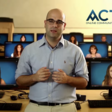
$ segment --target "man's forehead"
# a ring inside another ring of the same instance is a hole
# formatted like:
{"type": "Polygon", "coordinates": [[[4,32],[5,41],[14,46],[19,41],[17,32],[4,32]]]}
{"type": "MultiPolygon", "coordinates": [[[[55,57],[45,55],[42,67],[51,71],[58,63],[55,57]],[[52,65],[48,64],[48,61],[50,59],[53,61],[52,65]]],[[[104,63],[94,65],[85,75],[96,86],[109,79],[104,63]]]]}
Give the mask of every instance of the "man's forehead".
{"type": "Polygon", "coordinates": [[[63,20],[63,16],[59,14],[54,13],[50,13],[47,17],[47,19],[51,18],[57,20],[63,20]]]}
{"type": "Polygon", "coordinates": [[[59,20],[63,20],[63,18],[61,17],[50,16],[46,19],[50,19],[59,20]]]}
{"type": "Polygon", "coordinates": [[[65,18],[64,14],[60,11],[58,10],[52,10],[48,12],[46,19],[53,18],[51,19],[58,20],[64,20],[65,18]]]}

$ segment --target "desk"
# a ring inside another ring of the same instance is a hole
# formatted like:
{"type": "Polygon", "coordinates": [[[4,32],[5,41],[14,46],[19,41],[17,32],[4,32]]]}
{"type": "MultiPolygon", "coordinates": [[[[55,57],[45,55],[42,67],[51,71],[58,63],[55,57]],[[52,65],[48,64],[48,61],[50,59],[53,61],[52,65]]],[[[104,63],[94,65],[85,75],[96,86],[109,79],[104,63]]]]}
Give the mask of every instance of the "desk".
{"type": "MultiPolygon", "coordinates": [[[[109,91],[107,90],[77,90],[76,92],[77,94],[86,95],[86,100],[105,100],[103,96],[100,96],[104,93],[107,93],[109,91]],[[100,95],[100,94],[102,91],[103,93],[100,95]]],[[[77,111],[80,112],[112,112],[112,108],[89,108],[88,103],[89,102],[85,102],[81,104],[81,109],[77,111]]]]}
{"type": "MultiPolygon", "coordinates": [[[[86,100],[90,99],[91,100],[96,100],[94,99],[99,100],[103,100],[104,99],[103,96],[100,95],[100,93],[104,91],[105,92],[109,92],[106,90],[77,90],[76,92],[77,94],[86,95],[86,100]]],[[[27,99],[19,99],[15,101],[12,101],[10,98],[11,95],[16,95],[20,93],[18,92],[14,92],[10,93],[6,92],[3,98],[0,99],[0,103],[1,101],[2,103],[1,99],[2,100],[9,103],[13,102],[14,103],[22,103],[22,105],[23,103],[22,108],[19,112],[24,112],[25,109],[29,102],[29,100],[27,99]],[[14,94],[15,93],[17,94],[14,94]]],[[[112,112],[112,108],[89,108],[88,103],[89,102],[85,102],[81,104],[81,109],[77,111],[80,112],[112,112]]],[[[13,111],[0,111],[1,112],[11,112],[13,111]]],[[[18,112],[19,111],[15,111],[13,112],[18,112]]],[[[28,92],[27,90],[26,92],[28,92]]]]}
{"type": "MultiPolygon", "coordinates": [[[[6,91],[4,96],[2,96],[4,97],[0,99],[1,104],[3,102],[4,104],[3,100],[4,101],[8,103],[22,103],[22,107],[20,111],[0,111],[1,112],[24,112],[25,109],[29,102],[29,99],[18,99],[14,101],[10,99],[10,96],[15,95],[19,96],[17,95],[22,92],[10,90],[4,90],[6,91]],[[7,92],[8,91],[10,92],[7,92]]],[[[26,90],[24,91],[29,93],[29,90],[26,90]]]]}

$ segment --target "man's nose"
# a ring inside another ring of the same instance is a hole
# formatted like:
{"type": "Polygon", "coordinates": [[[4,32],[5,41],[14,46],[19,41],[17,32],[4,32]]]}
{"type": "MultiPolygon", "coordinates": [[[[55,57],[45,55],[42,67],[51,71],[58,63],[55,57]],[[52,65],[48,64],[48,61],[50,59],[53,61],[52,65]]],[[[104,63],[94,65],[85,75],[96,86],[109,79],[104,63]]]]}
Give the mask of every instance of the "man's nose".
{"type": "Polygon", "coordinates": [[[53,23],[54,28],[55,27],[59,26],[58,25],[56,21],[53,23]]]}

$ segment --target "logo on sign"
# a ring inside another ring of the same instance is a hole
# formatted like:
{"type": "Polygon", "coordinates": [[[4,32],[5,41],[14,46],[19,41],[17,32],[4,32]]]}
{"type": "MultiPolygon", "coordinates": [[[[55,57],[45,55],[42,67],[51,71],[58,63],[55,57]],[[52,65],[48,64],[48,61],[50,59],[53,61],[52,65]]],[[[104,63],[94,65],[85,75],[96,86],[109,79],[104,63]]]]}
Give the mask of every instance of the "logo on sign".
{"type": "Polygon", "coordinates": [[[94,10],[92,10],[86,20],[86,24],[112,24],[112,22],[107,21],[109,20],[108,16],[109,15],[107,14],[112,12],[112,10],[107,11],[109,10],[101,10],[97,15],[94,10]],[[106,13],[107,16],[105,17],[101,15],[104,13],[106,13]]]}

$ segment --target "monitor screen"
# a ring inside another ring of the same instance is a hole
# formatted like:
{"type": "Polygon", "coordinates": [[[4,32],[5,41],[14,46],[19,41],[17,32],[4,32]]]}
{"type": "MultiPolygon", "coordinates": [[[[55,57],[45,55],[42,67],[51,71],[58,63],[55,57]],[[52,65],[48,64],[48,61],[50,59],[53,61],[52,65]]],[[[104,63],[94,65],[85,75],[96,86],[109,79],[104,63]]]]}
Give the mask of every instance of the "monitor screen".
{"type": "Polygon", "coordinates": [[[105,42],[81,42],[83,43],[79,43],[79,47],[80,47],[86,59],[87,57],[88,59],[91,58],[108,58],[108,44],[105,42]]]}
{"type": "Polygon", "coordinates": [[[69,34],[63,34],[64,39],[65,39],[69,41],[73,40],[72,39],[72,37],[76,38],[77,42],[83,42],[83,34],[81,33],[71,33],[69,34]]]}
{"type": "Polygon", "coordinates": [[[5,58],[19,58],[20,56],[20,55],[25,47],[31,43],[32,42],[23,42],[25,43],[21,42],[6,42],[5,45],[5,58]]]}
{"type": "Polygon", "coordinates": [[[42,39],[42,38],[44,35],[44,33],[37,33],[37,41],[41,39],[42,39]]]}
{"type": "Polygon", "coordinates": [[[15,72],[17,68],[18,59],[16,58],[5,58],[7,59],[3,58],[5,59],[0,59],[0,89],[5,89],[12,88],[18,86],[16,85],[15,76],[15,72]]]}
{"type": "Polygon", "coordinates": [[[112,34],[93,34],[93,41],[96,42],[108,42],[106,43],[111,44],[112,40],[112,34]]]}
{"type": "MultiPolygon", "coordinates": [[[[112,59],[94,59],[90,61],[89,66],[90,66],[89,69],[90,85],[89,84],[90,88],[99,89],[109,89],[109,93],[112,98],[112,90],[110,92],[110,88],[111,90],[112,88],[112,59]]],[[[107,100],[108,95],[106,94],[104,94],[104,96],[107,100]]]]}
{"type": "Polygon", "coordinates": [[[0,33],[0,45],[4,45],[7,40],[8,42],[8,34],[4,34],[0,33]]]}
{"type": "Polygon", "coordinates": [[[13,42],[34,42],[34,34],[32,33],[13,33],[13,42]]]}

